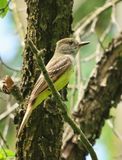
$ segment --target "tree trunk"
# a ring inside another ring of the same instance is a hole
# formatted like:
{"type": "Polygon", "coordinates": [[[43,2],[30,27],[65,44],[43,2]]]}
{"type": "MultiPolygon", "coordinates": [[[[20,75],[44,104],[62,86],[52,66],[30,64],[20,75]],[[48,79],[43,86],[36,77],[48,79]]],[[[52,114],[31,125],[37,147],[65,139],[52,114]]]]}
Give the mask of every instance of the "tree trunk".
{"type": "MultiPolygon", "coordinates": [[[[25,100],[23,104],[20,105],[26,108],[27,104],[26,105],[27,98],[31,92],[32,88],[40,73],[40,70],[37,62],[36,57],[29,47],[28,40],[31,39],[38,49],[46,49],[46,53],[44,56],[44,61],[46,65],[52,56],[54,52],[55,45],[58,40],[65,37],[69,37],[72,31],[71,29],[72,19],[72,10],[73,0],[42,0],[26,0],[28,17],[27,18],[27,34],[25,40],[25,47],[23,55],[22,81],[21,88],[22,95],[25,100]]],[[[62,116],[60,112],[57,108],[54,102],[48,102],[48,104],[46,105],[41,104],[38,108],[34,110],[31,116],[27,125],[24,129],[23,132],[17,141],[16,146],[16,160],[56,160],[61,159],[60,156],[62,141],[63,126],[64,122],[62,116]]],[[[20,118],[20,124],[23,117],[25,109],[18,113],[20,118]]]]}

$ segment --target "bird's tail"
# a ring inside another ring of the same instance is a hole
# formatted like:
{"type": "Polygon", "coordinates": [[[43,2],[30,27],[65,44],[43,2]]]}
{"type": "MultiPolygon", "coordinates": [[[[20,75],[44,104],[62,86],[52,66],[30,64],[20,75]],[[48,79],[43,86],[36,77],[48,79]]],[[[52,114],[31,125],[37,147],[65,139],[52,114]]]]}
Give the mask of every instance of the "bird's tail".
{"type": "Polygon", "coordinates": [[[31,104],[28,104],[27,109],[24,116],[19,129],[17,135],[17,137],[19,137],[21,133],[27,122],[32,112],[32,108],[31,104]]]}

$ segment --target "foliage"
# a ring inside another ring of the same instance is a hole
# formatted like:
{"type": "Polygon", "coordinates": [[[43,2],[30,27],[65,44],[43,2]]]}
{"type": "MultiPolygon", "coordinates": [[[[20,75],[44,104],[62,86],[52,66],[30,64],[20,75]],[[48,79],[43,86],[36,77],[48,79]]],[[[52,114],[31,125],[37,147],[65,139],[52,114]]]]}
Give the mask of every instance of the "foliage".
{"type": "Polygon", "coordinates": [[[4,0],[0,0],[0,17],[2,18],[7,14],[8,10],[9,6],[8,8],[9,2],[10,1],[4,0]]]}
{"type": "Polygon", "coordinates": [[[0,160],[9,160],[10,158],[14,158],[15,157],[15,153],[12,151],[8,149],[3,149],[5,150],[0,149],[0,160]]]}

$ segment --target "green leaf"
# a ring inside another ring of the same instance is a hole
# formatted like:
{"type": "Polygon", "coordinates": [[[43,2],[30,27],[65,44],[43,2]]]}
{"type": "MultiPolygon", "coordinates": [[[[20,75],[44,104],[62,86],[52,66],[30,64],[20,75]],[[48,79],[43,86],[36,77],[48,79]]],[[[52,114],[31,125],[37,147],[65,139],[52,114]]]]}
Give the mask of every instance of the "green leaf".
{"type": "Polygon", "coordinates": [[[10,157],[12,158],[12,157],[15,157],[15,153],[12,151],[8,149],[4,149],[4,151],[2,149],[0,149],[0,160],[5,160],[6,158],[10,158],[10,157]],[[5,155],[5,152],[6,152],[6,155],[5,155]],[[6,157],[7,154],[7,157],[6,157]],[[6,151],[4,152],[4,151],[6,151]]]}
{"type": "Polygon", "coordinates": [[[0,17],[2,18],[7,14],[9,1],[5,0],[0,0],[0,17]]]}
{"type": "Polygon", "coordinates": [[[8,157],[14,157],[15,155],[15,153],[13,151],[6,149],[6,154],[7,152],[8,157]]]}
{"type": "Polygon", "coordinates": [[[0,152],[0,160],[5,160],[5,156],[3,155],[4,154],[0,152]]]}

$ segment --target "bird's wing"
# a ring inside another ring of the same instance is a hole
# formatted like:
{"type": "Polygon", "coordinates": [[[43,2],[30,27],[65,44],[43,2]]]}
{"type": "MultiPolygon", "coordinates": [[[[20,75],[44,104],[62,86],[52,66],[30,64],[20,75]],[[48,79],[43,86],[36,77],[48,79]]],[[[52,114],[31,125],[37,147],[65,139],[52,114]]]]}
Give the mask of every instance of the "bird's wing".
{"type": "MultiPolygon", "coordinates": [[[[63,57],[55,58],[53,56],[53,59],[49,61],[49,62],[46,67],[47,70],[49,75],[53,82],[55,82],[66,70],[72,66],[72,61],[70,57],[66,56],[61,56],[63,57]]],[[[32,106],[33,101],[37,98],[40,93],[48,87],[48,85],[46,81],[45,80],[44,76],[41,74],[36,83],[34,86],[34,88],[31,94],[28,104],[27,109],[21,124],[18,132],[18,136],[20,135],[22,130],[27,122],[31,114],[33,109],[32,106]]]]}
{"type": "MultiPolygon", "coordinates": [[[[63,57],[54,58],[53,56],[52,60],[50,60],[46,67],[47,71],[49,75],[49,76],[54,83],[66,70],[72,66],[72,61],[70,57],[68,56],[61,56],[63,57]]],[[[41,92],[45,90],[48,86],[48,85],[43,75],[44,74],[41,74],[36,83],[34,86],[34,90],[33,88],[30,98],[30,102],[34,103],[33,102],[41,92]]]]}

